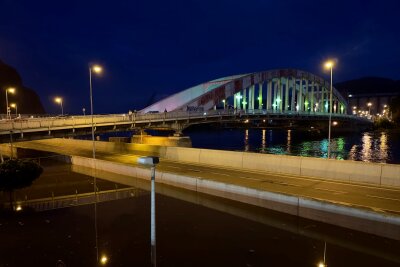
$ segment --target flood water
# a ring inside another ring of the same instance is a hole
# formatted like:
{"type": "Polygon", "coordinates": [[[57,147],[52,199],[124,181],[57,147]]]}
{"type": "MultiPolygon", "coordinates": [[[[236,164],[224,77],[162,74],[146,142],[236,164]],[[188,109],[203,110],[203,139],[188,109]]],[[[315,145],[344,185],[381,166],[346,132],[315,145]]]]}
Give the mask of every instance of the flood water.
{"type": "MultiPolygon", "coordinates": [[[[328,150],[328,138],[326,136],[305,131],[273,129],[206,129],[198,129],[184,132],[191,137],[193,147],[200,148],[258,152],[263,153],[316,157],[326,158],[328,150]]],[[[338,159],[345,159],[372,162],[393,163],[397,164],[400,163],[400,131],[375,131],[342,135],[333,135],[331,141],[331,157],[338,159]]]]}
{"type": "MultiPolygon", "coordinates": [[[[156,205],[157,251],[157,266],[315,266],[323,260],[325,244],[326,246],[326,263],[329,267],[338,266],[400,266],[400,245],[398,241],[379,237],[345,229],[218,198],[157,184],[156,205]]],[[[148,182],[135,178],[137,194],[125,199],[96,203],[97,217],[94,216],[94,204],[70,207],[39,212],[34,210],[24,209],[13,215],[1,213],[0,220],[0,266],[55,266],[59,259],[68,266],[96,266],[97,253],[99,258],[107,259],[105,266],[150,266],[150,197],[148,182]]],[[[53,162],[50,168],[45,168],[46,175],[56,174],[65,179],[82,179],[84,184],[91,178],[83,173],[76,173],[67,165],[53,162]],[[60,168],[54,168],[58,164],[60,168]]],[[[99,177],[110,179],[119,175],[103,173],[99,177]]],[[[108,186],[106,181],[102,180],[104,186],[108,186]]],[[[60,188],[67,183],[59,183],[60,188]]]]}

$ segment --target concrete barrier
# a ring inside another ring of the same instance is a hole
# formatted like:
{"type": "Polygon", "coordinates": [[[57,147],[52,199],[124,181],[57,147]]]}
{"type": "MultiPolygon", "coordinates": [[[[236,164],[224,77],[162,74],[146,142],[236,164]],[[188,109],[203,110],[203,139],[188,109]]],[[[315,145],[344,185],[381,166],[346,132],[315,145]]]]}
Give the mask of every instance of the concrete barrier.
{"type": "Polygon", "coordinates": [[[211,165],[224,166],[236,168],[243,168],[243,152],[236,152],[219,150],[201,149],[200,152],[199,159],[199,163],[211,165]]]}
{"type": "MultiPolygon", "coordinates": [[[[159,146],[139,144],[106,142],[96,141],[96,149],[101,152],[113,152],[127,154],[136,154],[156,156],[174,161],[181,161],[189,163],[201,164],[240,169],[272,172],[293,175],[299,175],[319,178],[323,179],[372,184],[386,186],[393,186],[400,187],[400,165],[343,160],[326,159],[283,155],[277,155],[243,152],[203,149],[159,146]]],[[[81,149],[92,150],[92,142],[87,140],[65,139],[47,139],[47,140],[34,141],[46,145],[46,149],[51,149],[51,145],[58,145],[63,144],[81,149]]],[[[10,150],[8,147],[3,147],[3,154],[10,150]]],[[[17,142],[14,146],[18,146],[17,142]]]]}
{"type": "Polygon", "coordinates": [[[360,162],[355,161],[339,160],[302,157],[301,162],[301,175],[306,176],[316,177],[320,178],[353,182],[369,183],[379,185],[381,184],[381,164],[360,162]]]}
{"type": "MultiPolygon", "coordinates": [[[[257,189],[195,177],[179,175],[175,174],[156,170],[156,182],[171,185],[182,188],[249,204],[318,221],[342,226],[348,228],[382,236],[393,239],[400,240],[400,216],[392,215],[385,213],[381,213],[366,209],[359,209],[325,201],[290,195],[279,193],[269,192],[257,189]]],[[[137,166],[130,166],[118,163],[82,157],[72,156],[71,159],[72,164],[87,167],[95,166],[99,170],[150,180],[150,169],[137,166]]],[[[126,184],[131,185],[135,183],[125,179],[126,184]]]]}

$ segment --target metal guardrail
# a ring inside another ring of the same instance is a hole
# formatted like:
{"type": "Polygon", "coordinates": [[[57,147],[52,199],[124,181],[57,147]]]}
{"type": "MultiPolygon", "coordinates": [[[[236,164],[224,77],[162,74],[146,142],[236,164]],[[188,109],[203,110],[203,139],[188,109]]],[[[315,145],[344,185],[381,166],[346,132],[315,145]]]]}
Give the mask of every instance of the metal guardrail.
{"type": "MultiPolygon", "coordinates": [[[[322,112],[306,112],[284,111],[250,110],[237,110],[228,109],[224,110],[217,110],[189,112],[183,111],[179,111],[156,113],[149,113],[143,114],[139,113],[125,114],[94,115],[94,126],[120,125],[124,124],[126,125],[140,123],[148,123],[155,122],[177,120],[175,121],[183,120],[204,118],[213,117],[227,117],[237,115],[245,115],[249,116],[258,115],[292,116],[319,117],[327,117],[329,114],[322,112]]],[[[0,134],[9,134],[11,130],[12,132],[39,131],[83,128],[91,126],[91,116],[66,116],[62,117],[30,118],[21,118],[9,120],[0,120],[0,134]]],[[[344,118],[358,120],[367,122],[371,120],[353,115],[332,113],[332,117],[337,118],[344,118]]]]}

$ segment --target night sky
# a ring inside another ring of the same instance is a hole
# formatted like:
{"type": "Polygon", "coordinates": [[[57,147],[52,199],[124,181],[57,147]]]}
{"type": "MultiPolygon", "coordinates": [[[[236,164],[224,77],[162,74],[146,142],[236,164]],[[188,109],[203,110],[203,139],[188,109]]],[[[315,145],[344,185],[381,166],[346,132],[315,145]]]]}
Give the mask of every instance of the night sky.
{"type": "Polygon", "coordinates": [[[400,0],[349,0],[343,1],[269,0],[213,0],[155,1],[116,0],[112,1],[70,0],[66,1],[0,0],[0,60],[16,68],[22,76],[25,85],[37,90],[48,113],[56,113],[60,107],[51,101],[55,95],[63,96],[66,113],[81,113],[82,106],[89,110],[88,64],[92,62],[103,64],[106,72],[94,81],[95,113],[111,113],[143,108],[153,95],[157,94],[157,99],[209,80],[229,75],[279,68],[298,68],[329,78],[321,67],[324,60],[330,57],[338,58],[338,65],[334,72],[334,78],[336,82],[368,76],[379,76],[400,80],[400,0]]]}

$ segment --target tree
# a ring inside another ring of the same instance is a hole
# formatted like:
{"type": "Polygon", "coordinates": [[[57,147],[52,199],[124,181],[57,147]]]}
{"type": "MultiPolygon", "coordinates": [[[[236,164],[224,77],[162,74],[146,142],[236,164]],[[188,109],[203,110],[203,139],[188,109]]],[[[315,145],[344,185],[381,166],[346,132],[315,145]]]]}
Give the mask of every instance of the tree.
{"type": "Polygon", "coordinates": [[[389,106],[393,121],[399,124],[400,122],[400,96],[393,98],[389,106]]]}
{"type": "Polygon", "coordinates": [[[35,180],[40,176],[44,169],[38,164],[32,161],[27,160],[11,159],[4,162],[0,164],[0,190],[4,191],[9,193],[10,201],[10,207],[13,208],[13,192],[14,190],[30,186],[34,180],[35,180]]]}

